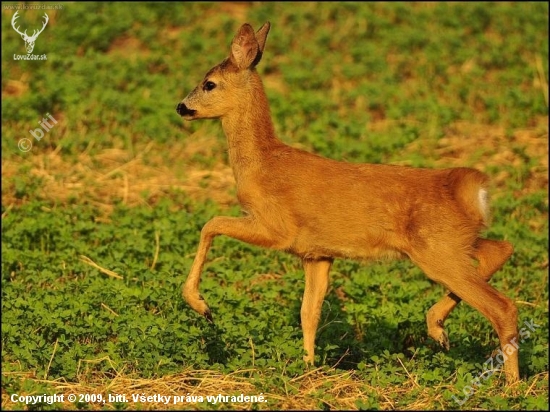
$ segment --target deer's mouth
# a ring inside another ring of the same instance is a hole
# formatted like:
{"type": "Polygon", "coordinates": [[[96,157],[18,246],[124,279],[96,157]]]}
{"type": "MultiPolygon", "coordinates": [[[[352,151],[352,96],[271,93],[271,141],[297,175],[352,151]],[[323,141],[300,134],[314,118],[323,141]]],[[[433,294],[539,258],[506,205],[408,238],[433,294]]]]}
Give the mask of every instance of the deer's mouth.
{"type": "Polygon", "coordinates": [[[184,117],[192,117],[196,114],[196,110],[190,109],[183,103],[179,103],[176,108],[177,113],[181,116],[184,117]]]}

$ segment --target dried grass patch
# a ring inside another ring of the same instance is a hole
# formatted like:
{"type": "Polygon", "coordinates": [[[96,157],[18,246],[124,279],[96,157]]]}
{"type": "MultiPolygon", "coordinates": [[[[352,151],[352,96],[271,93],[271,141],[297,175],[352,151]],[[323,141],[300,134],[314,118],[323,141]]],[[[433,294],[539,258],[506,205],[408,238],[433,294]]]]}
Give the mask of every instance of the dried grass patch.
{"type": "MultiPolygon", "coordinates": [[[[2,203],[7,207],[12,207],[27,201],[16,196],[15,179],[24,170],[34,178],[41,180],[33,196],[59,203],[92,203],[108,215],[118,202],[128,206],[152,203],[177,191],[182,191],[195,200],[211,199],[224,206],[237,204],[234,187],[235,183],[231,168],[219,155],[221,145],[226,145],[221,139],[199,130],[184,140],[169,145],[153,142],[137,146],[133,155],[129,150],[117,148],[105,149],[90,155],[93,144],[76,157],[62,155],[59,148],[47,151],[34,146],[32,155],[2,158],[2,203]],[[214,160],[209,168],[192,159],[197,155],[214,160]]],[[[413,142],[404,149],[401,156],[406,158],[407,153],[420,154],[433,161],[434,167],[447,167],[470,166],[486,171],[490,167],[502,167],[497,176],[491,176],[496,187],[505,187],[507,180],[516,178],[511,170],[518,169],[530,158],[528,177],[523,177],[523,189],[515,193],[516,196],[541,190],[548,190],[548,117],[543,117],[533,128],[514,131],[510,137],[504,128],[496,126],[477,125],[458,121],[448,128],[446,136],[439,139],[420,139],[413,142]]]]}
{"type": "Polygon", "coordinates": [[[177,142],[168,146],[153,142],[137,147],[134,155],[128,150],[115,148],[105,149],[91,155],[90,147],[76,157],[62,155],[59,150],[42,151],[37,147],[33,148],[34,155],[2,159],[2,203],[7,206],[20,204],[27,201],[16,196],[15,179],[24,170],[35,179],[41,180],[33,196],[57,203],[66,203],[73,202],[94,204],[107,215],[111,212],[116,204],[123,204],[131,207],[143,204],[151,204],[163,197],[167,197],[175,191],[180,191],[197,200],[211,199],[223,205],[236,204],[236,199],[233,194],[234,180],[231,168],[220,160],[210,169],[204,169],[191,159],[198,153],[208,156],[219,142],[214,136],[200,135],[189,137],[189,142],[177,142]]]}
{"type": "MultiPolygon", "coordinates": [[[[207,403],[181,402],[177,404],[166,404],[159,402],[133,403],[132,394],[158,398],[170,396],[171,401],[176,396],[201,396],[205,399],[209,396],[237,396],[241,394],[248,396],[264,396],[266,403],[224,403],[224,409],[248,410],[254,408],[266,410],[272,409],[283,410],[312,410],[319,409],[319,396],[321,392],[325,408],[341,410],[357,410],[356,400],[377,399],[382,409],[405,408],[411,410],[420,409],[434,405],[433,388],[423,390],[412,380],[398,387],[372,386],[358,378],[353,371],[336,372],[328,373],[318,368],[290,380],[276,393],[261,393],[251,382],[249,377],[253,369],[237,371],[229,374],[223,374],[215,371],[186,369],[180,373],[151,379],[138,378],[118,373],[115,377],[97,375],[88,380],[83,379],[77,382],[69,382],[64,379],[50,380],[37,379],[30,373],[19,373],[21,380],[29,379],[50,387],[52,393],[64,396],[63,409],[68,410],[74,407],[73,403],[67,401],[68,394],[101,394],[105,400],[109,394],[123,394],[129,402],[128,406],[132,409],[191,409],[204,408],[207,403]],[[408,395],[411,390],[415,392],[416,401],[408,405],[400,405],[393,399],[408,395]]],[[[8,394],[2,393],[2,409],[16,409],[16,405],[10,401],[8,394]]],[[[94,410],[102,409],[103,405],[90,403],[90,408],[94,410]]],[[[113,408],[112,404],[106,403],[106,407],[113,408]]]]}
{"type": "MultiPolygon", "coordinates": [[[[498,167],[511,166],[517,170],[529,159],[536,159],[529,168],[529,175],[523,182],[523,189],[515,193],[516,196],[541,190],[548,190],[548,159],[549,151],[548,116],[537,119],[537,124],[531,128],[515,130],[510,134],[504,127],[473,124],[466,122],[456,122],[447,128],[445,137],[435,140],[418,139],[411,143],[405,150],[404,154],[413,152],[424,154],[426,158],[434,159],[434,167],[453,167],[470,166],[486,172],[489,167],[498,167]]],[[[507,181],[515,178],[510,171],[503,168],[496,176],[491,176],[493,183],[498,187],[504,187],[507,181]]]]}
{"type": "MultiPolygon", "coordinates": [[[[134,410],[147,410],[208,409],[207,396],[262,396],[265,402],[220,402],[216,408],[235,410],[317,410],[321,409],[340,410],[358,410],[357,401],[375,401],[382,410],[421,410],[443,408],[448,401],[444,399],[444,393],[449,390],[459,398],[463,398],[455,384],[441,383],[431,386],[421,386],[416,382],[416,378],[403,368],[409,379],[401,385],[382,385],[374,386],[359,378],[354,371],[337,371],[333,369],[317,368],[285,382],[276,393],[259,391],[249,376],[262,377],[262,372],[255,369],[248,369],[226,374],[209,370],[195,370],[188,368],[182,372],[157,378],[147,379],[127,375],[122,371],[114,376],[105,374],[95,374],[71,383],[65,379],[47,380],[36,378],[32,372],[3,373],[4,377],[18,378],[22,381],[30,379],[47,387],[50,394],[65,395],[60,407],[64,410],[72,410],[75,405],[67,400],[68,394],[101,394],[105,400],[109,394],[125,395],[127,401],[126,406],[134,410]],[[133,403],[132,394],[149,397],[151,401],[133,403]],[[204,402],[187,402],[182,398],[188,396],[204,397],[204,402]],[[170,403],[166,404],[160,401],[160,395],[170,398],[170,403]],[[179,396],[180,402],[174,404],[174,396],[179,396]]],[[[544,389],[534,388],[537,381],[548,382],[548,373],[544,372],[533,377],[533,383],[526,389],[520,389],[517,384],[503,389],[497,381],[487,384],[493,386],[490,390],[503,397],[530,396],[542,396],[544,389]]],[[[11,402],[9,394],[2,392],[2,410],[21,409],[22,405],[11,402]]],[[[106,409],[115,409],[116,404],[107,402],[105,405],[97,403],[87,403],[87,409],[95,410],[106,409]]],[[[43,393],[21,393],[17,395],[39,395],[43,393]]],[[[110,359],[97,359],[97,362],[110,361],[110,359]]]]}

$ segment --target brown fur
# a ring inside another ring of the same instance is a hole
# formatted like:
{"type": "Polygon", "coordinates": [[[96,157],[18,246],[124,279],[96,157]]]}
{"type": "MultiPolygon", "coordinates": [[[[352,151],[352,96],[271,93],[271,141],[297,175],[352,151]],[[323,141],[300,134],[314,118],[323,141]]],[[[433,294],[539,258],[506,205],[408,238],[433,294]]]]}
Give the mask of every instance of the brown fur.
{"type": "MultiPolygon", "coordinates": [[[[450,311],[463,299],[490,320],[497,332],[503,349],[510,342],[517,342],[517,310],[513,302],[488,284],[488,280],[506,261],[514,250],[508,242],[479,238],[480,231],[488,225],[487,176],[475,169],[461,168],[437,170],[373,164],[354,164],[327,159],[286,145],[276,138],[264,89],[255,67],[261,59],[270,25],[266,23],[256,34],[248,23],[242,26],[232,42],[230,56],[208,72],[204,80],[178,106],[177,110],[185,119],[220,118],[228,141],[230,162],[236,179],[238,198],[246,217],[215,217],[204,226],[195,259],[182,293],[193,309],[211,319],[210,311],[198,290],[202,269],[213,238],[218,235],[225,235],[255,245],[292,252],[303,260],[306,282],[301,313],[307,362],[314,361],[314,341],[322,304],[328,285],[328,274],[334,258],[367,259],[385,257],[408,257],[424,271],[429,278],[445,286],[450,292],[429,310],[427,317],[428,334],[448,349],[449,343],[443,324],[450,311]]],[[[504,363],[508,381],[512,382],[519,378],[517,350],[504,363]]]]}

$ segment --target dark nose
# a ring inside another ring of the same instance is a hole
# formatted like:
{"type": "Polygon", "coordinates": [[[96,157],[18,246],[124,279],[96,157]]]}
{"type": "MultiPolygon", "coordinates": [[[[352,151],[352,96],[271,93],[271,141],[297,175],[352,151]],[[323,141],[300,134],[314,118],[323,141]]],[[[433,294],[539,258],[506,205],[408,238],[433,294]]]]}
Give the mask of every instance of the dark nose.
{"type": "Polygon", "coordinates": [[[193,114],[197,111],[187,108],[187,106],[183,103],[179,103],[176,108],[177,113],[181,116],[188,115],[195,115],[193,114]]]}

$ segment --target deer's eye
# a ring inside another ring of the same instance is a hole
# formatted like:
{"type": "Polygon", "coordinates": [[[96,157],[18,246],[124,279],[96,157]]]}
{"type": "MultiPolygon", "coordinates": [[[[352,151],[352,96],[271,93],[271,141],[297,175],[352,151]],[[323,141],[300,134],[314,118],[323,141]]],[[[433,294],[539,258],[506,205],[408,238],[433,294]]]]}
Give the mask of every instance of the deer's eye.
{"type": "Polygon", "coordinates": [[[203,91],[209,91],[213,90],[216,86],[216,84],[215,83],[211,81],[208,81],[204,83],[203,87],[203,91]]]}

